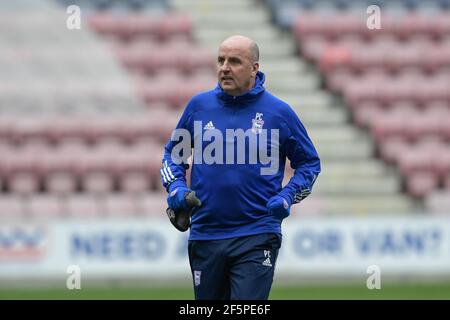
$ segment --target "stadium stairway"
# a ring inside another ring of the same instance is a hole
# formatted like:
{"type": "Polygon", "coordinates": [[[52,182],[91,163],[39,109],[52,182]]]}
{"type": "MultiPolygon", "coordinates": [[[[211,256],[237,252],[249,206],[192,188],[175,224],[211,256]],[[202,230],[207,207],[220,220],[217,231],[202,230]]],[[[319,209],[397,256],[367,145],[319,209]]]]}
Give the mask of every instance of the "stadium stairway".
{"type": "MultiPolygon", "coordinates": [[[[290,104],[300,117],[317,148],[322,160],[322,174],[317,181],[312,195],[301,205],[293,207],[299,213],[295,216],[330,214],[346,215],[389,214],[405,214],[421,211],[422,207],[402,192],[402,182],[396,171],[374,157],[375,152],[373,142],[367,134],[350,123],[347,110],[339,98],[324,90],[320,76],[313,66],[298,56],[296,46],[291,33],[281,30],[271,24],[269,11],[261,1],[247,0],[212,1],[204,0],[171,0],[170,5],[177,11],[188,13],[192,16],[194,23],[194,37],[204,46],[216,51],[219,44],[227,37],[234,34],[242,34],[253,38],[260,47],[260,61],[261,69],[267,76],[266,88],[290,104]]],[[[288,173],[293,171],[287,168],[288,173]]]]}

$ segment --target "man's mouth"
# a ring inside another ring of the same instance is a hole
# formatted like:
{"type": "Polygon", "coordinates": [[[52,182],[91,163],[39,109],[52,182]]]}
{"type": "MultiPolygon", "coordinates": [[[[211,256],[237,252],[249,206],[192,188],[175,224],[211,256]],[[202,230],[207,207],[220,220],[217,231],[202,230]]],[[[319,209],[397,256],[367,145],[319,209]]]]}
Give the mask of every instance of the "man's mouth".
{"type": "Polygon", "coordinates": [[[232,81],[233,79],[234,78],[230,77],[225,76],[220,79],[223,81],[232,81]]]}

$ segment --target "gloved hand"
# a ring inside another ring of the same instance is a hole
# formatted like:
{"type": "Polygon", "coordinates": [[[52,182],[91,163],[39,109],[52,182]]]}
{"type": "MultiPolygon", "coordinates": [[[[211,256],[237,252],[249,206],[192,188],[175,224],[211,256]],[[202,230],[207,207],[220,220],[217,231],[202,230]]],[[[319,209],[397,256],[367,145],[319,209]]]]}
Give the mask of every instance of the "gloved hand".
{"type": "Polygon", "coordinates": [[[202,205],[201,201],[196,196],[194,191],[192,191],[185,186],[181,185],[175,186],[170,191],[167,201],[169,206],[170,207],[166,209],[166,213],[170,221],[175,228],[183,233],[189,229],[191,222],[191,218],[194,208],[202,205]]]}
{"type": "Polygon", "coordinates": [[[179,186],[170,191],[168,195],[167,201],[169,208],[176,212],[179,211],[189,211],[190,207],[189,207],[185,198],[187,192],[188,193],[192,191],[188,188],[183,186],[179,186]]]}
{"type": "Polygon", "coordinates": [[[277,195],[269,199],[269,200],[266,207],[268,208],[269,213],[273,215],[277,218],[281,220],[282,220],[289,216],[290,212],[290,204],[284,197],[277,195]]]}

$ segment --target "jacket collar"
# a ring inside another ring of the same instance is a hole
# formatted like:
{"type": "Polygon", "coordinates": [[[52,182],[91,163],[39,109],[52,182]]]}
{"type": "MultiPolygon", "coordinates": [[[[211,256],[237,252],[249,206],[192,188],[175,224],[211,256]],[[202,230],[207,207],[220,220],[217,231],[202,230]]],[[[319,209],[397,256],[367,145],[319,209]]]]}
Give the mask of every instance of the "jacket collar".
{"type": "Polygon", "coordinates": [[[265,76],[263,72],[258,71],[256,76],[255,83],[254,87],[250,90],[242,95],[238,96],[234,96],[230,95],[223,91],[223,90],[218,83],[214,91],[219,98],[220,99],[226,102],[232,103],[235,102],[240,102],[249,101],[254,99],[261,93],[265,90],[264,85],[265,80],[265,76]]]}

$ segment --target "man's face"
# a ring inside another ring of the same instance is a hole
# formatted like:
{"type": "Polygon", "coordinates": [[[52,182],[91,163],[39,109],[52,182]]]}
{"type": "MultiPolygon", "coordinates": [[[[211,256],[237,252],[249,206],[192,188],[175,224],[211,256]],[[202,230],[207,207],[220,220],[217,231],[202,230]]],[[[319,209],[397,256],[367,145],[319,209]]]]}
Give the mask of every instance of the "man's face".
{"type": "Polygon", "coordinates": [[[217,67],[219,84],[224,91],[229,94],[235,96],[241,95],[248,91],[253,87],[257,71],[258,71],[258,63],[252,60],[250,49],[238,44],[229,43],[224,43],[219,47],[218,62],[217,67]]]}

